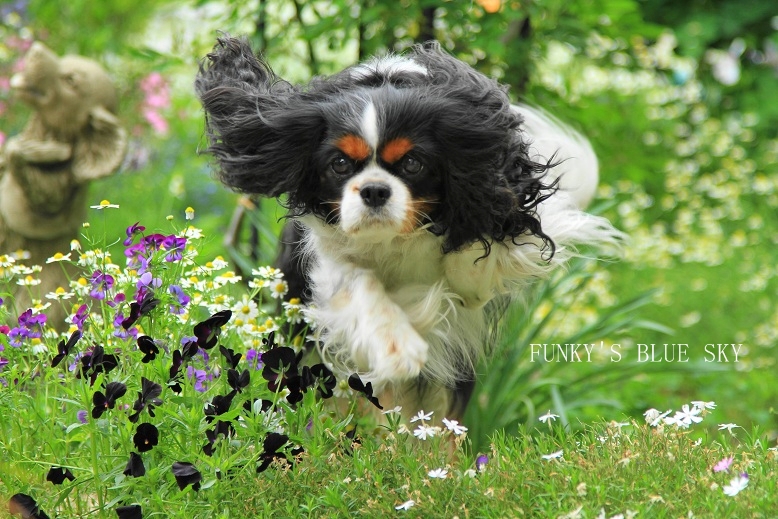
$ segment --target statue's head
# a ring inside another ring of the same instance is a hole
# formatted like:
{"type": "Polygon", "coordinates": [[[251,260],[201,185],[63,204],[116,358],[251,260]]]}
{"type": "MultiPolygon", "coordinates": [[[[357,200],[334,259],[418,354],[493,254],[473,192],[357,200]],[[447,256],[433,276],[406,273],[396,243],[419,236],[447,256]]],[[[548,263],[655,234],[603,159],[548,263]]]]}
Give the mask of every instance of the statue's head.
{"type": "Polygon", "coordinates": [[[117,106],[117,95],[111,79],[101,66],[93,60],[78,56],[71,55],[59,57],[42,43],[35,41],[23,59],[23,70],[12,77],[10,84],[18,98],[25,102],[42,115],[47,124],[62,130],[71,129],[77,131],[88,123],[90,112],[96,107],[101,107],[115,114],[117,106]]]}

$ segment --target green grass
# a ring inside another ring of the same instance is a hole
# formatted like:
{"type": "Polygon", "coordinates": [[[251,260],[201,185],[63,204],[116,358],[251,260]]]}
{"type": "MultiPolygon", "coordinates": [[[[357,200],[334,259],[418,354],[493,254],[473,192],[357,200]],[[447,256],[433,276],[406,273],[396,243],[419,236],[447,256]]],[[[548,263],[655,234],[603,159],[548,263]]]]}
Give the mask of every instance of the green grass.
{"type": "MultiPolygon", "coordinates": [[[[203,487],[197,493],[190,488],[181,491],[175,486],[168,462],[150,462],[145,480],[130,484],[114,471],[100,475],[106,486],[134,493],[129,502],[142,502],[144,517],[194,518],[203,517],[383,517],[393,515],[415,517],[601,517],[623,516],[652,517],[763,517],[773,517],[776,452],[766,450],[758,436],[736,431],[737,438],[724,431],[698,442],[696,430],[680,431],[671,427],[655,428],[633,422],[597,422],[574,434],[555,426],[511,434],[494,435],[483,470],[475,470],[475,454],[464,450],[452,450],[452,440],[439,438],[422,442],[393,428],[377,436],[363,435],[360,444],[354,444],[341,432],[326,431],[330,444],[320,444],[321,452],[301,456],[294,465],[279,463],[258,476],[250,467],[232,466],[221,479],[215,479],[215,466],[229,466],[230,454],[242,449],[231,445],[220,452],[222,460],[210,467],[197,464],[203,472],[203,487]],[[740,472],[748,472],[748,487],[734,497],[725,496],[722,489],[740,472]],[[727,473],[714,473],[711,468],[720,460],[731,455],[735,460],[727,473]],[[428,472],[442,468],[448,471],[445,479],[431,478],[428,472]],[[563,451],[560,459],[545,460],[542,456],[563,451]],[[398,511],[394,508],[412,499],[412,508],[398,511]]],[[[36,496],[41,507],[51,515],[58,502],[64,517],[114,517],[113,513],[96,511],[90,483],[78,470],[76,481],[56,488],[43,481],[46,465],[28,458],[41,456],[34,448],[0,461],[0,490],[5,496],[20,488],[36,496]]],[[[108,462],[119,466],[119,459],[108,462]]]]}

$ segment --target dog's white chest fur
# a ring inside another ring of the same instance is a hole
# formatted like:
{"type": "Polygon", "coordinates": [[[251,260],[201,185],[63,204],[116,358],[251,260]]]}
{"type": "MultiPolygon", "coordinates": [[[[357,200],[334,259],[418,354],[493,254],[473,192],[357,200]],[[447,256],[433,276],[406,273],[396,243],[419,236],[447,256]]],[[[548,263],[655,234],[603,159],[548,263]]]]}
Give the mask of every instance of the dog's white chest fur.
{"type": "Polygon", "coordinates": [[[382,241],[357,243],[314,217],[307,217],[302,220],[309,229],[306,246],[311,264],[309,272],[313,298],[310,314],[317,326],[320,353],[343,376],[356,372],[379,389],[391,382],[408,380],[423,375],[439,384],[453,386],[464,372],[473,373],[481,348],[473,346],[481,342],[486,320],[482,306],[470,304],[457,290],[456,285],[468,286],[476,280],[464,278],[466,268],[455,268],[468,259],[462,254],[442,254],[442,239],[424,230],[382,241]]]}

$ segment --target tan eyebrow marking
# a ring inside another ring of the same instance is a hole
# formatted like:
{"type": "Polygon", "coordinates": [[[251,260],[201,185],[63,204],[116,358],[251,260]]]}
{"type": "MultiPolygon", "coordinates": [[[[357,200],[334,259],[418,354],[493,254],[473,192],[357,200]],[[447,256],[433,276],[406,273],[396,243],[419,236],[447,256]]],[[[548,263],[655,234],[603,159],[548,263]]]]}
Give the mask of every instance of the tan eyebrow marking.
{"type": "Polygon", "coordinates": [[[381,152],[381,157],[383,161],[389,164],[393,164],[401,158],[415,146],[410,139],[403,137],[397,138],[390,141],[385,144],[381,152]]]}
{"type": "Polygon", "coordinates": [[[362,138],[351,133],[340,138],[336,143],[336,147],[352,160],[359,161],[366,160],[370,155],[370,148],[367,142],[362,138]]]}

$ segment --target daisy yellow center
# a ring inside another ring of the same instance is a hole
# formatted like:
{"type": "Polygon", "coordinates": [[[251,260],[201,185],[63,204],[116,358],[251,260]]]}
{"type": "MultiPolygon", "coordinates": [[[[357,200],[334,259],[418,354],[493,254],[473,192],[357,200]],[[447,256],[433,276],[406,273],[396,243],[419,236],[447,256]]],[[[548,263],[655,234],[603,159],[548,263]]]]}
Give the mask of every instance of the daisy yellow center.
{"type": "Polygon", "coordinates": [[[110,205],[110,202],[107,200],[105,199],[101,201],[99,205],[102,206],[106,206],[110,205]]]}

